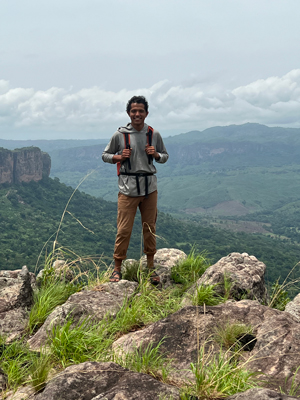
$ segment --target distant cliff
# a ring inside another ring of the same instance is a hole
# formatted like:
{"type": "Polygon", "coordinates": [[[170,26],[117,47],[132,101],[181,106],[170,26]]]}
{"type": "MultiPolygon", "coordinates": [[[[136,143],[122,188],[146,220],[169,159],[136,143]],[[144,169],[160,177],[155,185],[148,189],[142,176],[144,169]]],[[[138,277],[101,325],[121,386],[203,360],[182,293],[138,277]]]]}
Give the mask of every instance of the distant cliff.
{"type": "Polygon", "coordinates": [[[47,153],[43,152],[37,147],[28,147],[26,148],[16,149],[12,151],[2,148],[0,148],[0,184],[7,183],[17,183],[33,181],[40,181],[44,175],[49,177],[51,165],[51,158],[47,153]]]}

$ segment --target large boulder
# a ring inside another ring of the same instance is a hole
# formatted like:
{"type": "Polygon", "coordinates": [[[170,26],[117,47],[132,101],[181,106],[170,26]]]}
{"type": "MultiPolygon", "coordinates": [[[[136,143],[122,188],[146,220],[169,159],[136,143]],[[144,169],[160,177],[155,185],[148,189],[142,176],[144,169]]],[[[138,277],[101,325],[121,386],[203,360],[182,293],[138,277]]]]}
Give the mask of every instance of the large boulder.
{"type": "Polygon", "coordinates": [[[95,400],[101,399],[112,400],[142,400],[167,399],[180,400],[179,391],[177,388],[161,383],[148,375],[130,371],[112,362],[103,363],[91,362],[86,362],[81,364],[71,366],[67,368],[55,378],[47,384],[43,392],[39,394],[34,398],[37,400],[95,400]]]}
{"type": "Polygon", "coordinates": [[[287,312],[294,316],[299,322],[300,320],[300,292],[293,300],[286,305],[285,310],[287,312]]]}
{"type": "Polygon", "coordinates": [[[252,399],[259,400],[289,400],[296,399],[299,397],[295,397],[283,394],[284,393],[279,393],[273,390],[261,388],[253,388],[241,393],[238,393],[234,395],[227,397],[227,399],[225,400],[254,400],[252,399]]]}
{"type": "Polygon", "coordinates": [[[5,394],[5,400],[26,400],[33,399],[34,397],[35,391],[32,386],[20,386],[16,391],[14,390],[10,391],[5,394]]]}
{"type": "Polygon", "coordinates": [[[229,283],[230,290],[229,297],[237,300],[244,299],[248,299],[257,300],[261,303],[266,304],[267,300],[267,291],[265,285],[264,276],[266,268],[265,264],[257,259],[255,256],[250,256],[246,253],[232,253],[227,256],[222,258],[215,264],[209,267],[197,282],[197,286],[204,285],[216,285],[216,291],[223,297],[226,293],[226,289],[225,280],[229,283]]]}
{"type": "Polygon", "coordinates": [[[220,346],[214,339],[214,334],[216,327],[223,327],[229,324],[240,324],[251,325],[253,332],[249,340],[252,345],[246,346],[247,350],[243,355],[243,362],[247,361],[246,368],[262,374],[266,385],[274,387],[282,386],[291,380],[294,372],[299,364],[300,340],[298,323],[292,316],[287,313],[264,306],[255,301],[249,300],[244,300],[237,302],[228,302],[217,306],[205,307],[186,307],[162,320],[157,322],[142,330],[125,335],[116,341],[113,346],[117,355],[121,357],[141,346],[143,348],[151,344],[155,346],[162,341],[160,349],[172,362],[174,369],[173,378],[182,385],[183,371],[190,369],[190,363],[198,361],[199,346],[203,346],[208,353],[220,351],[220,346]]]}
{"type": "MultiPolygon", "coordinates": [[[[171,274],[172,268],[182,260],[183,260],[188,256],[184,252],[178,249],[170,248],[164,248],[158,250],[154,256],[154,267],[156,271],[160,278],[160,283],[159,287],[168,288],[172,283],[171,274]]],[[[147,265],[146,256],[142,256],[141,261],[144,268],[147,265]]]]}
{"type": "Polygon", "coordinates": [[[99,286],[93,290],[84,290],[81,292],[71,295],[64,305],[59,306],[50,314],[41,328],[37,332],[28,342],[32,350],[39,350],[41,346],[45,345],[49,334],[53,327],[64,324],[68,319],[72,319],[74,326],[84,319],[89,318],[96,322],[102,320],[105,315],[115,316],[122,306],[125,300],[130,298],[134,294],[138,284],[134,282],[131,282],[124,280],[117,282],[109,282],[99,286]]]}
{"type": "Polygon", "coordinates": [[[22,336],[28,320],[28,310],[32,304],[33,300],[33,291],[32,284],[34,280],[31,273],[30,273],[25,265],[21,270],[9,271],[0,271],[0,334],[6,337],[8,342],[22,336]]]}
{"type": "MultiPolygon", "coordinates": [[[[163,248],[158,250],[154,256],[154,267],[165,267],[169,269],[170,269],[174,266],[179,262],[187,257],[185,253],[182,251],[178,249],[170,248],[163,248]]],[[[145,255],[141,258],[143,265],[146,265],[146,255],[145,255]]]]}

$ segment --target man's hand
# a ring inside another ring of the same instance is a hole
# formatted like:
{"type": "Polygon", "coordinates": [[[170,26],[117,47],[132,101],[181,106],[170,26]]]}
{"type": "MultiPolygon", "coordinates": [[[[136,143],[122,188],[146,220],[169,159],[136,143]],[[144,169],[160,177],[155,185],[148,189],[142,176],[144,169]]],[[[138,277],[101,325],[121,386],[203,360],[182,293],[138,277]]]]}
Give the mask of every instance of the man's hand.
{"type": "Polygon", "coordinates": [[[129,158],[130,158],[132,149],[131,148],[129,149],[125,149],[123,150],[121,155],[114,155],[113,158],[113,163],[123,162],[124,161],[129,158]]]}
{"type": "Polygon", "coordinates": [[[121,161],[125,161],[126,159],[130,158],[132,149],[131,148],[129,149],[123,149],[121,157],[121,161]]]}
{"type": "Polygon", "coordinates": [[[152,155],[155,159],[159,159],[160,157],[159,153],[157,153],[154,147],[155,146],[152,146],[146,145],[145,150],[148,155],[152,155]]]}

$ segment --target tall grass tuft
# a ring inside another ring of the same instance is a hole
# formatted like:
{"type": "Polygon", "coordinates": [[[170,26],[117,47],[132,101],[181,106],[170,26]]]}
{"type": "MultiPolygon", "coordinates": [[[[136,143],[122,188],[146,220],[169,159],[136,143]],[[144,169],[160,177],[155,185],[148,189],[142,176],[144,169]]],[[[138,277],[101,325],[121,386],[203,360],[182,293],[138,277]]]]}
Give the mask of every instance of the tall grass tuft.
{"type": "Polygon", "coordinates": [[[228,349],[237,349],[242,347],[238,340],[239,339],[248,334],[252,334],[253,330],[251,326],[241,323],[236,323],[228,321],[223,324],[216,326],[214,330],[214,340],[222,346],[228,349]]]}
{"type": "Polygon", "coordinates": [[[186,259],[181,261],[175,266],[172,269],[171,277],[175,283],[183,284],[185,287],[189,287],[200,278],[209,266],[210,265],[207,257],[206,253],[197,253],[195,248],[193,247],[191,251],[186,259]]]}
{"type": "Polygon", "coordinates": [[[46,319],[52,312],[57,306],[64,304],[70,295],[78,291],[77,287],[73,285],[58,281],[54,281],[51,285],[43,286],[34,293],[34,302],[33,306],[30,311],[28,323],[27,327],[27,331],[32,334],[38,329],[42,326],[46,319]]]}
{"type": "Polygon", "coordinates": [[[6,340],[4,337],[0,337],[0,347],[2,348],[2,352],[0,357],[0,361],[1,367],[4,372],[7,376],[8,380],[8,387],[14,389],[26,382],[32,370],[34,363],[38,361],[39,355],[36,353],[31,353],[28,347],[22,340],[18,340],[13,342],[9,344],[6,344],[6,340]]]}
{"type": "Polygon", "coordinates": [[[50,348],[50,352],[55,360],[61,367],[66,368],[68,365],[81,363],[87,361],[107,361],[109,358],[109,349],[113,341],[112,337],[108,333],[106,327],[107,322],[105,319],[99,323],[94,323],[90,320],[86,319],[74,326],[71,319],[62,326],[53,327],[48,339],[48,344],[50,348]]]}
{"type": "Polygon", "coordinates": [[[219,399],[227,397],[236,393],[243,392],[253,387],[257,387],[257,383],[255,379],[255,374],[246,369],[246,363],[243,365],[238,365],[235,354],[231,357],[229,353],[223,353],[221,349],[216,355],[211,347],[210,351],[206,352],[207,345],[204,343],[199,350],[197,363],[191,365],[191,370],[194,376],[195,381],[182,388],[182,400],[188,400],[194,396],[198,399],[219,399]]]}
{"type": "Polygon", "coordinates": [[[205,304],[205,305],[212,306],[219,304],[225,301],[225,299],[217,294],[215,290],[215,285],[201,285],[196,288],[194,295],[192,297],[192,304],[197,306],[201,306],[205,304]]]}
{"type": "Polygon", "coordinates": [[[161,351],[160,348],[163,342],[163,339],[157,345],[149,344],[145,348],[143,345],[136,347],[134,351],[126,354],[122,357],[114,356],[114,362],[115,362],[124,367],[136,372],[148,374],[161,381],[166,382],[169,374],[171,360],[167,358],[161,351]]]}

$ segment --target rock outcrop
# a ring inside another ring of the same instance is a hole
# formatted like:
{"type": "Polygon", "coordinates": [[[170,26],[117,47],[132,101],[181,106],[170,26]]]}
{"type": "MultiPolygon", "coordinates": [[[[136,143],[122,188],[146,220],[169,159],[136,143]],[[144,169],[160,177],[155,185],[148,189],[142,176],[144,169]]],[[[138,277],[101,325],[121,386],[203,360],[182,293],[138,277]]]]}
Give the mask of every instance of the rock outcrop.
{"type": "Polygon", "coordinates": [[[6,336],[7,341],[11,341],[23,335],[28,318],[28,308],[32,305],[33,299],[33,293],[32,282],[34,281],[33,274],[30,273],[25,265],[22,270],[8,271],[0,271],[0,335],[6,336]]]}
{"type": "Polygon", "coordinates": [[[250,299],[257,300],[261,303],[266,304],[267,300],[267,293],[264,278],[266,267],[264,263],[260,261],[254,256],[250,256],[246,253],[232,253],[227,256],[222,258],[215,264],[209,267],[197,282],[197,286],[204,285],[216,285],[215,289],[219,294],[223,296],[226,294],[225,281],[228,281],[229,292],[229,296],[235,300],[246,299],[250,299]]]}
{"type": "Polygon", "coordinates": [[[286,305],[285,310],[287,312],[294,316],[300,323],[300,294],[298,294],[293,300],[286,305]]]}
{"type": "Polygon", "coordinates": [[[145,374],[133,372],[123,368],[117,364],[110,362],[104,363],[90,362],[86,362],[81,364],[68,367],[60,374],[46,385],[45,390],[34,398],[37,400],[56,400],[60,399],[67,400],[73,400],[77,399],[92,400],[104,399],[109,400],[140,400],[167,399],[180,400],[178,389],[172,386],[164,384],[145,374]]]}
{"type": "Polygon", "coordinates": [[[229,400],[254,400],[252,399],[259,400],[290,400],[299,398],[279,393],[273,390],[267,389],[254,388],[246,391],[245,392],[236,394],[231,396],[226,399],[229,400]]]}
{"type": "Polygon", "coordinates": [[[249,341],[256,345],[250,346],[251,351],[242,355],[247,362],[246,368],[264,375],[263,378],[269,385],[278,387],[278,382],[282,385],[293,376],[293,373],[299,365],[300,339],[298,322],[290,314],[261,305],[258,301],[246,300],[236,302],[228,302],[216,306],[204,307],[186,307],[164,319],[159,321],[140,331],[127,334],[114,342],[113,347],[118,356],[135,351],[139,347],[145,348],[149,345],[156,345],[161,342],[160,350],[171,359],[174,370],[174,379],[181,383],[184,371],[189,369],[190,363],[196,363],[199,352],[199,347],[204,346],[208,353],[219,353],[220,345],[214,339],[215,327],[221,327],[227,324],[243,324],[250,325],[254,332],[249,341]]]}
{"type": "MultiPolygon", "coordinates": [[[[258,376],[257,385],[263,386],[230,396],[227,400],[291,400],[295,397],[278,392],[293,393],[300,392],[299,356],[300,350],[299,317],[298,310],[299,294],[284,312],[261,304],[268,299],[264,282],[265,265],[252,256],[245,253],[232,253],[208,269],[198,281],[198,285],[215,285],[221,295],[230,287],[229,300],[216,306],[186,306],[163,319],[145,326],[139,325],[126,334],[118,331],[106,362],[86,362],[68,367],[61,372],[53,371],[42,392],[34,394],[32,388],[24,386],[15,393],[6,394],[6,399],[17,400],[33,398],[37,400],[53,399],[75,400],[79,399],[94,400],[102,399],[113,400],[157,399],[180,400],[180,387],[192,385],[196,381],[190,364],[202,363],[203,371],[210,368],[212,362],[219,366],[223,359],[234,370],[240,367],[258,376]],[[169,364],[167,385],[149,375],[131,371],[123,367],[133,354],[144,356],[143,350],[159,345],[159,353],[169,364]],[[220,332],[226,333],[228,327],[244,327],[247,334],[238,334],[231,345],[220,340],[220,332]],[[224,286],[224,278],[230,283],[224,286]],[[240,299],[247,296],[251,299],[240,299]]],[[[71,295],[67,301],[52,312],[43,325],[28,342],[31,350],[47,352],[47,339],[52,328],[70,321],[74,326],[86,318],[91,323],[103,320],[105,325],[109,323],[109,318],[115,318],[122,305],[129,301],[129,309],[135,311],[135,296],[142,296],[142,290],[150,290],[146,292],[155,308],[154,298],[160,301],[163,289],[152,288],[148,282],[139,293],[138,283],[122,279],[117,283],[106,283],[71,295]]],[[[11,340],[22,335],[28,316],[27,309],[32,305],[32,286],[36,283],[34,278],[24,266],[22,271],[0,271],[0,331],[11,340]]],[[[174,284],[170,278],[172,268],[185,254],[175,249],[162,249],[155,258],[155,268],[166,274],[165,286],[174,284]]],[[[7,372],[3,366],[4,372],[0,370],[0,389],[10,386],[7,372]]],[[[56,267],[65,267],[60,261],[56,267]]]]}
{"type": "Polygon", "coordinates": [[[50,176],[51,161],[50,156],[36,147],[31,147],[29,148],[24,148],[11,151],[6,149],[0,148],[0,184],[6,183],[13,184],[17,184],[22,182],[39,181],[45,176],[50,176]]]}

